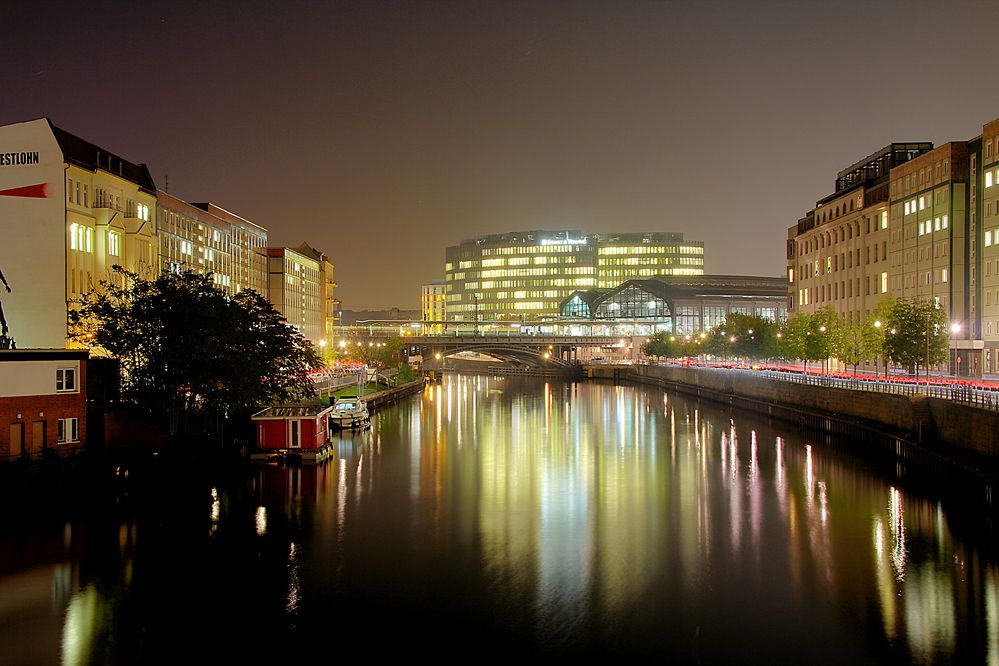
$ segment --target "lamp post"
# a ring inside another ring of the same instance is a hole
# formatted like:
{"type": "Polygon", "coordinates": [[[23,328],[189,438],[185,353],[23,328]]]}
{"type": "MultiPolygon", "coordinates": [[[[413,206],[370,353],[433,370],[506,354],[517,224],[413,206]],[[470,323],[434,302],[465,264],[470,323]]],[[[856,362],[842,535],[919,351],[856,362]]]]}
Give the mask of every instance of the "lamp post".
{"type": "MultiPolygon", "coordinates": [[[[953,374],[956,376],[960,376],[960,357],[957,349],[955,347],[954,352],[953,374]]],[[[952,336],[956,336],[960,332],[961,326],[959,322],[953,322],[950,327],[950,329],[952,336]]]]}
{"type": "MultiPolygon", "coordinates": [[[[875,379],[876,383],[879,379],[878,372],[878,355],[879,354],[875,353],[875,379]]],[[[882,326],[882,322],[879,320],[875,320],[873,325],[878,331],[882,326]]],[[[887,358],[886,360],[886,380],[887,378],[887,358]]]]}
{"type": "Polygon", "coordinates": [[[928,310],[926,313],[926,353],[924,373],[925,377],[926,395],[929,395],[929,369],[930,347],[930,314],[928,310]]]}
{"type": "MultiPolygon", "coordinates": [[[[823,375],[828,374],[828,350],[824,348],[825,353],[825,357],[823,360],[823,364],[824,368],[823,371],[823,375]]],[[[819,327],[820,333],[826,333],[827,328],[824,324],[819,327]]]]}

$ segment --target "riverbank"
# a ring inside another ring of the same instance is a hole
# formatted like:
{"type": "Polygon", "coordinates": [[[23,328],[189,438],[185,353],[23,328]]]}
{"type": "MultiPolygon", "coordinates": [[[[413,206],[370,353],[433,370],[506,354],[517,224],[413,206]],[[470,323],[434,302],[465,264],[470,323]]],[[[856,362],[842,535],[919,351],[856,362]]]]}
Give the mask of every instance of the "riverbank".
{"type": "Polygon", "coordinates": [[[374,411],[407,396],[420,392],[426,384],[423,380],[419,379],[394,387],[389,388],[370,394],[363,396],[370,411],[374,411]]]}
{"type": "Polygon", "coordinates": [[[767,415],[811,429],[847,438],[864,447],[873,447],[893,453],[902,460],[934,464],[944,463],[958,467],[986,482],[987,502],[992,503],[992,488],[999,483],[999,413],[938,398],[884,394],[826,386],[814,386],[786,382],[753,372],[727,369],[662,366],[591,366],[586,374],[590,377],[650,384],[767,415]]]}

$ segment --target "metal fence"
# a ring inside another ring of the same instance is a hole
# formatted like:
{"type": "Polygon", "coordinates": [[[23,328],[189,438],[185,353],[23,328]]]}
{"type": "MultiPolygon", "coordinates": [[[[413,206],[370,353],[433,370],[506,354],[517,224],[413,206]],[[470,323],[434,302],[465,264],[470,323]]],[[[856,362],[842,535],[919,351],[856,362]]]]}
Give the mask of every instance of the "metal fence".
{"type": "Polygon", "coordinates": [[[995,410],[999,410],[999,386],[994,389],[985,389],[972,386],[956,384],[928,384],[915,381],[901,381],[897,380],[846,378],[818,374],[786,372],[771,370],[747,370],[747,372],[760,372],[772,378],[793,383],[911,396],[926,396],[950,400],[995,410]]]}

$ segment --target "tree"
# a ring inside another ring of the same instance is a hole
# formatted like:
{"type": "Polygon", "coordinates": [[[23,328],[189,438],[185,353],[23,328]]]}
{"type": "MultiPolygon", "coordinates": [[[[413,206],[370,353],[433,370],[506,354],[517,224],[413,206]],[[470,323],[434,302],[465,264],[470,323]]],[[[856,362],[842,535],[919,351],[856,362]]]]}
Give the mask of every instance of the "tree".
{"type": "Polygon", "coordinates": [[[856,373],[857,366],[868,357],[867,337],[865,333],[865,325],[851,321],[841,323],[832,328],[830,338],[830,351],[833,356],[848,365],[852,365],[856,373]]]}
{"type": "Polygon", "coordinates": [[[884,339],[884,350],[886,357],[897,363],[908,367],[918,373],[920,367],[927,368],[931,365],[943,363],[948,360],[949,340],[945,312],[932,301],[916,301],[898,300],[893,303],[889,312],[886,324],[888,329],[884,339]]]}
{"type": "Polygon", "coordinates": [[[864,327],[864,344],[868,355],[874,357],[875,365],[875,375],[878,375],[878,357],[883,358],[885,365],[885,376],[887,377],[888,357],[886,353],[885,337],[890,328],[889,324],[891,312],[895,306],[896,300],[891,296],[887,296],[881,300],[865,320],[864,327]]]}
{"type": "Polygon", "coordinates": [[[399,361],[400,352],[403,346],[403,341],[401,337],[394,337],[380,343],[371,341],[366,343],[362,342],[348,343],[345,353],[346,358],[351,361],[362,363],[369,367],[380,370],[396,367],[399,361]]]}
{"type": "Polygon", "coordinates": [[[753,359],[762,359],[774,357],[777,351],[777,327],[775,323],[762,317],[744,314],[732,313],[727,316],[723,328],[725,335],[730,343],[732,353],[738,356],[753,359]]]}
{"type": "Polygon", "coordinates": [[[168,418],[170,434],[176,434],[181,420],[186,424],[192,415],[223,417],[265,405],[291,401],[314,395],[314,387],[305,372],[322,364],[310,342],[288,324],[266,299],[251,289],[230,297],[213,285],[211,274],[201,275],[188,271],[181,274],[163,274],[150,281],[115,266],[116,275],[82,298],[70,314],[72,337],[102,351],[122,364],[122,395],[157,417],[168,418]]]}
{"type": "Polygon", "coordinates": [[[814,314],[799,312],[786,321],[782,332],[780,349],[784,358],[804,360],[806,370],[809,361],[823,361],[829,358],[831,340],[835,335],[835,328],[841,325],[841,320],[831,308],[827,308],[814,314]]]}
{"type": "Polygon", "coordinates": [[[654,358],[675,358],[683,355],[682,344],[678,344],[676,337],[669,332],[665,331],[656,331],[643,344],[641,350],[644,355],[654,358]]]}

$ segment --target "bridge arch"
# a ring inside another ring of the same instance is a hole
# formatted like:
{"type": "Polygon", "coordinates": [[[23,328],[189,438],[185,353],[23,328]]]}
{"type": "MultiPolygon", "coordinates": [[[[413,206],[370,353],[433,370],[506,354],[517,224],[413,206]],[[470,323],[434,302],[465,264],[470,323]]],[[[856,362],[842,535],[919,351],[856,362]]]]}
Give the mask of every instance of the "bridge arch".
{"type": "Polygon", "coordinates": [[[492,356],[504,361],[511,361],[520,362],[535,367],[549,366],[568,367],[569,364],[560,359],[555,353],[545,360],[544,355],[546,349],[541,346],[530,346],[498,343],[492,344],[477,342],[473,344],[450,344],[428,345],[421,348],[424,359],[431,357],[438,353],[444,358],[463,352],[471,351],[492,356]]]}

